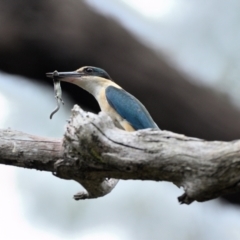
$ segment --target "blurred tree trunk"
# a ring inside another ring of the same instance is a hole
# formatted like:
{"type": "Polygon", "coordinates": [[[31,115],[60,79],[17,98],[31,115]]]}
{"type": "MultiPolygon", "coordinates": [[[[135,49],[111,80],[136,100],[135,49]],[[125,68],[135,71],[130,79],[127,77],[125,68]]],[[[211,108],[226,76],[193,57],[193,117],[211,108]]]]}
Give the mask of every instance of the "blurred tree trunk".
{"type": "MultiPolygon", "coordinates": [[[[113,19],[102,16],[93,11],[82,1],[68,0],[22,0],[18,1],[8,0],[1,0],[0,5],[0,69],[9,73],[22,75],[34,79],[31,81],[52,82],[45,78],[45,72],[56,70],[62,71],[73,70],[84,65],[92,65],[101,67],[108,71],[115,81],[142,101],[161,129],[166,129],[171,131],[209,140],[231,140],[240,138],[240,111],[233,106],[227,98],[204,87],[196,86],[189,82],[187,77],[168,64],[164,56],[160,57],[139,42],[113,19]]],[[[89,94],[71,85],[63,85],[64,91],[69,91],[74,100],[81,105],[89,108],[94,111],[98,111],[97,103],[89,94]]],[[[240,199],[235,196],[236,202],[240,199]]]]}

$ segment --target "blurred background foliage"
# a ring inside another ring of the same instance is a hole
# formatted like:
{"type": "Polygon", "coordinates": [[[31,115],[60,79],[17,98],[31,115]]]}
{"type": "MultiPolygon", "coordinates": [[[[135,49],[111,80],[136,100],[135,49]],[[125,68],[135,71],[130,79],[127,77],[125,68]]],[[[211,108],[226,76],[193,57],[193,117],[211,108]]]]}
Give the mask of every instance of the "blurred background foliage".
{"type": "MultiPolygon", "coordinates": [[[[62,137],[66,121],[75,102],[88,111],[99,112],[99,107],[91,95],[70,84],[62,84],[63,94],[66,105],[49,121],[49,115],[55,106],[52,83],[44,74],[52,70],[69,71],[84,65],[91,65],[104,68],[118,84],[137,97],[147,108],[160,128],[209,140],[232,140],[240,138],[239,84],[238,77],[240,73],[239,60],[239,51],[240,33],[239,29],[240,11],[240,2],[236,0],[189,1],[185,0],[57,0],[1,0],[0,8],[0,128],[11,128],[42,136],[62,137]]],[[[0,199],[0,239],[110,239],[185,239],[240,239],[239,225],[240,221],[239,206],[240,198],[237,194],[204,203],[194,203],[189,206],[180,206],[175,198],[183,192],[169,183],[163,183],[132,181],[121,181],[113,192],[106,197],[94,200],[76,202],[70,197],[79,190],[80,186],[76,182],[60,180],[47,173],[14,168],[0,165],[0,188],[2,197],[0,199]]]]}

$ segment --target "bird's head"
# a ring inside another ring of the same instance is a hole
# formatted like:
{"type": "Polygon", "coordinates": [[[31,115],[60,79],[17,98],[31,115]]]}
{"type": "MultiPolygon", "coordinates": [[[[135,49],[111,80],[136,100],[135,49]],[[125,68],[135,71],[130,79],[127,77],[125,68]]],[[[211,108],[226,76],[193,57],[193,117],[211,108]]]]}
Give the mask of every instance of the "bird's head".
{"type": "Polygon", "coordinates": [[[108,73],[104,70],[100,68],[90,66],[86,66],[80,68],[75,71],[69,72],[57,72],[57,71],[50,73],[46,73],[47,77],[53,78],[53,76],[61,81],[69,82],[74,83],[78,85],[77,83],[88,81],[99,80],[100,82],[100,78],[111,80],[111,78],[108,73]]]}
{"type": "Polygon", "coordinates": [[[80,68],[75,71],[69,72],[59,72],[55,71],[50,73],[46,73],[47,77],[58,79],[58,80],[75,84],[93,94],[94,95],[97,90],[101,87],[105,85],[110,81],[112,81],[112,80],[108,73],[104,70],[100,68],[90,66],[86,66],[80,68]]]}

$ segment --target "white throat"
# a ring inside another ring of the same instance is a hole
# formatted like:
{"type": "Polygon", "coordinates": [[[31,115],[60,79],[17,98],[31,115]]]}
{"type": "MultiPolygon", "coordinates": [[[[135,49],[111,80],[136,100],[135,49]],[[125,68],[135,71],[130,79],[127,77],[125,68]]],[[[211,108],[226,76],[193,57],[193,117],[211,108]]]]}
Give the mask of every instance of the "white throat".
{"type": "Polygon", "coordinates": [[[97,100],[102,90],[107,88],[108,86],[112,85],[117,87],[120,88],[120,86],[119,86],[110,80],[107,79],[94,76],[90,77],[89,76],[87,77],[82,77],[73,81],[73,83],[84,89],[94,96],[97,100]]]}

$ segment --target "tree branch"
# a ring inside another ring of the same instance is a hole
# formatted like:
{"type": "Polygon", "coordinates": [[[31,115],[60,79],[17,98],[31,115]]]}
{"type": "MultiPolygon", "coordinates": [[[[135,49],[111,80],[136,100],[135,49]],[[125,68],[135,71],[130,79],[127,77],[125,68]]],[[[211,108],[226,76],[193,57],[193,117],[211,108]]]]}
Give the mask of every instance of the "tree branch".
{"type": "Polygon", "coordinates": [[[116,186],[118,179],[135,179],[161,181],[170,181],[179,187],[183,187],[185,193],[179,198],[179,202],[189,204],[195,200],[200,202],[215,198],[224,194],[240,191],[240,141],[224,142],[216,141],[210,142],[173,133],[172,132],[148,129],[134,132],[127,132],[116,128],[109,117],[102,112],[98,115],[85,112],[76,105],[72,112],[72,117],[67,127],[63,141],[54,139],[42,138],[11,130],[0,130],[0,163],[4,164],[53,172],[55,176],[66,179],[72,179],[80,183],[87,190],[74,195],[75,200],[104,196],[116,186]]]}
{"type": "Polygon", "coordinates": [[[33,169],[54,172],[54,165],[57,160],[63,158],[63,154],[62,141],[61,139],[46,138],[35,136],[18,131],[13,130],[10,129],[0,130],[0,163],[3,164],[33,169]]]}

